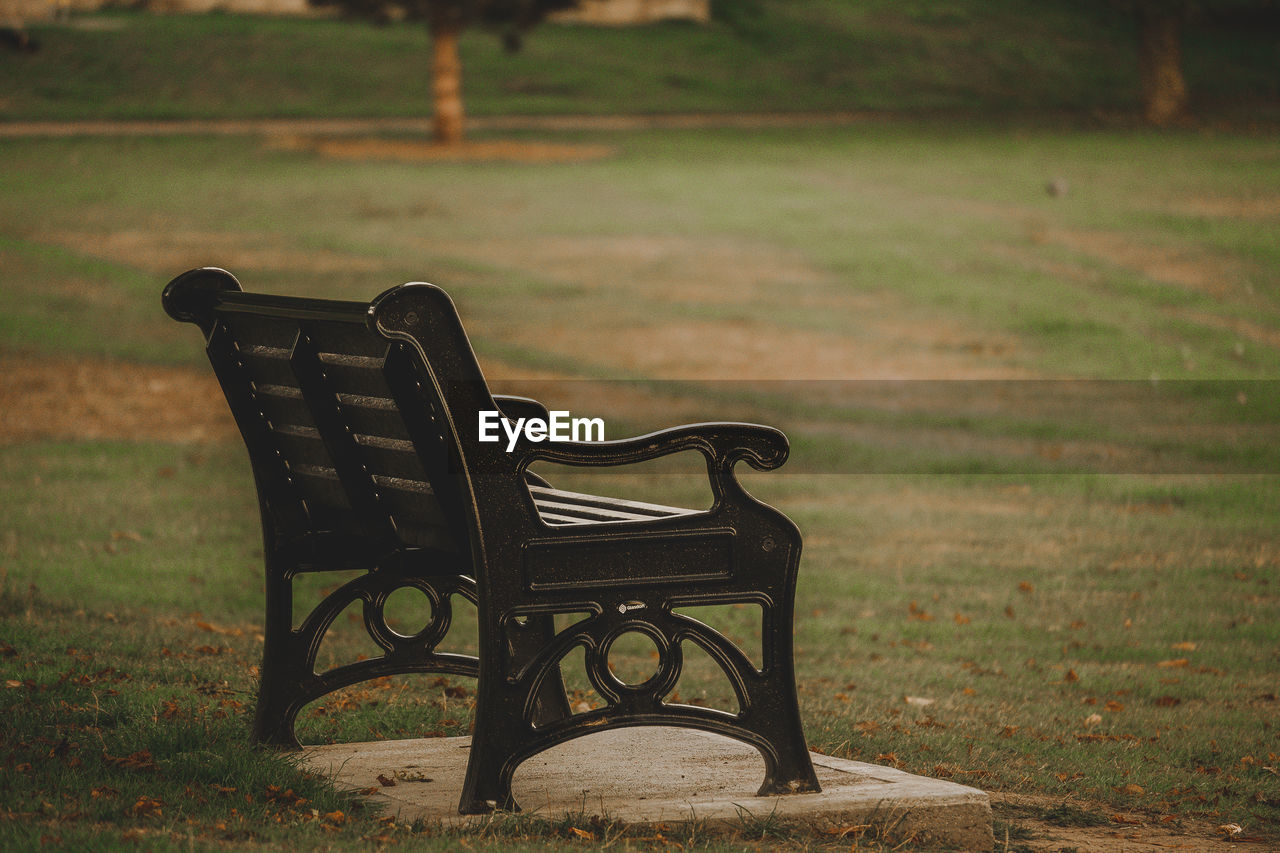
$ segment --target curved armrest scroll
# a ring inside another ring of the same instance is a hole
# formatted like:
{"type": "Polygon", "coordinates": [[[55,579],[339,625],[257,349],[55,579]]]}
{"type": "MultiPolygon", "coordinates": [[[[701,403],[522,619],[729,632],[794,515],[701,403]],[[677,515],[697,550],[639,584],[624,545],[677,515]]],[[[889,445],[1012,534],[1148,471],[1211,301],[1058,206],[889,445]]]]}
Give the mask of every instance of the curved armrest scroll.
{"type": "Polygon", "coordinates": [[[190,270],[176,277],[167,284],[162,294],[162,304],[166,313],[175,320],[200,324],[208,318],[210,310],[217,302],[217,293],[221,291],[242,291],[240,283],[230,272],[214,267],[205,267],[190,270]]]}
{"type": "Polygon", "coordinates": [[[695,450],[702,453],[713,468],[728,470],[738,461],[744,461],[758,470],[770,470],[781,466],[787,459],[790,445],[782,431],[767,426],[745,423],[713,422],[680,426],[629,439],[589,443],[581,442],[550,442],[540,444],[521,442],[517,450],[528,463],[538,459],[565,464],[583,466],[600,466],[621,465],[644,461],[687,450],[695,450]]]}
{"type": "Polygon", "coordinates": [[[708,477],[717,507],[722,506],[728,496],[752,501],[735,477],[734,466],[740,460],[759,470],[770,470],[780,467],[787,459],[790,444],[780,430],[761,425],[745,423],[713,422],[680,426],[629,439],[590,443],[561,442],[533,443],[523,440],[516,448],[522,468],[534,461],[541,460],[577,466],[610,466],[641,462],[688,450],[698,451],[705,457],[708,477]]]}

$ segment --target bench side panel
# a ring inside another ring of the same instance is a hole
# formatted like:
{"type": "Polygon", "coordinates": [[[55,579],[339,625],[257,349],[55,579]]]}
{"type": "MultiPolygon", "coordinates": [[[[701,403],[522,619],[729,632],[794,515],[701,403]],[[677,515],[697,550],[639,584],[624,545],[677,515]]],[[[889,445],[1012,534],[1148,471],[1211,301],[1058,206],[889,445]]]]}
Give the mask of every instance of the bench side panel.
{"type": "Polygon", "coordinates": [[[282,542],[329,534],[377,545],[371,550],[386,553],[408,546],[457,551],[460,547],[436,494],[441,464],[425,461],[400,410],[388,378],[388,369],[404,370],[397,345],[371,334],[363,324],[363,313],[344,309],[324,318],[313,300],[308,300],[308,317],[279,316],[233,304],[217,306],[209,342],[209,354],[248,447],[262,497],[282,542]]]}

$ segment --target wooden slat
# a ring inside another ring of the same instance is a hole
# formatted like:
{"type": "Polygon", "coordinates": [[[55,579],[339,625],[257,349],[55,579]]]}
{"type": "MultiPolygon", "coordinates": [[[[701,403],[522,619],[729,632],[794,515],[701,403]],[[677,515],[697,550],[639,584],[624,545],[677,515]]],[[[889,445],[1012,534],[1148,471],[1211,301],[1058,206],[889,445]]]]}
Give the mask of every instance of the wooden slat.
{"type": "Polygon", "coordinates": [[[531,486],[530,490],[541,518],[548,523],[561,524],[586,524],[625,521],[643,521],[694,514],[698,511],[681,508],[559,490],[538,486],[531,486]]]}
{"type": "Polygon", "coordinates": [[[207,344],[208,356],[243,435],[252,458],[260,492],[268,494],[270,509],[280,523],[289,530],[306,528],[308,522],[306,506],[291,481],[282,458],[271,451],[275,449],[269,422],[252,387],[252,378],[244,366],[241,346],[224,317],[214,325],[207,344]]]}
{"type": "MultiPolygon", "coordinates": [[[[384,505],[364,463],[360,448],[354,439],[341,402],[328,380],[319,354],[321,350],[316,338],[330,338],[337,327],[328,323],[309,323],[303,325],[290,357],[290,363],[304,398],[330,458],[338,481],[345,492],[353,521],[377,543],[389,542],[395,538],[396,532],[389,508],[384,505]]],[[[362,337],[366,345],[369,337],[366,332],[362,337]]]]}
{"type": "Polygon", "coordinates": [[[239,356],[242,364],[255,384],[268,385],[289,385],[295,382],[288,361],[289,351],[282,348],[257,345],[249,345],[240,347],[239,356]]]}
{"type": "Polygon", "coordinates": [[[305,501],[310,505],[318,505],[336,509],[351,510],[350,502],[334,469],[321,466],[314,466],[300,463],[289,466],[291,480],[297,485],[305,501]]]}
{"type": "Polygon", "coordinates": [[[545,509],[557,514],[568,515],[590,521],[628,521],[651,520],[655,517],[651,515],[643,516],[618,510],[596,507],[589,507],[550,500],[544,497],[534,500],[540,512],[545,509]]]}
{"type": "Polygon", "coordinates": [[[315,423],[309,410],[299,391],[294,396],[282,392],[286,386],[265,386],[256,388],[254,396],[262,411],[274,428],[278,429],[285,426],[297,426],[315,428],[315,423]]]}
{"type": "Polygon", "coordinates": [[[539,486],[531,485],[530,490],[536,501],[543,499],[587,507],[594,507],[630,513],[642,517],[660,518],[681,515],[696,514],[699,510],[655,504],[631,500],[568,491],[539,486]]]}
{"type": "Polygon", "coordinates": [[[383,359],[361,356],[340,356],[330,353],[320,353],[322,366],[329,385],[336,393],[351,393],[382,397],[390,397],[390,390],[383,379],[381,371],[383,359]]]}
{"type": "Polygon", "coordinates": [[[557,514],[545,511],[539,506],[539,513],[542,520],[547,523],[552,525],[561,526],[575,524],[577,525],[599,523],[591,520],[557,514]]]}
{"type": "Polygon", "coordinates": [[[276,442],[276,446],[286,462],[293,467],[304,465],[314,468],[323,468],[332,469],[332,462],[316,428],[290,425],[273,427],[272,431],[276,442]]]}
{"type": "Polygon", "coordinates": [[[219,313],[223,323],[228,327],[243,353],[244,348],[251,346],[290,350],[297,333],[297,323],[290,319],[229,311],[219,313]]]}
{"type": "Polygon", "coordinates": [[[344,405],[343,409],[344,419],[355,434],[365,436],[380,437],[398,440],[408,440],[409,435],[402,416],[394,407],[388,408],[353,405],[344,405]]]}

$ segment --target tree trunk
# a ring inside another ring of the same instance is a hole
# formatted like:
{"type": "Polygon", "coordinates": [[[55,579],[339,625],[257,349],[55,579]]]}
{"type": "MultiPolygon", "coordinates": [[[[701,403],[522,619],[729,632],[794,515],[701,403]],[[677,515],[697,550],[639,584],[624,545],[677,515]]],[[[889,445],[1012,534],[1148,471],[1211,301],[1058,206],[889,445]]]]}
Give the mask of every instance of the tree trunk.
{"type": "Polygon", "coordinates": [[[461,63],[458,50],[459,38],[462,29],[461,22],[446,11],[437,11],[432,17],[429,24],[432,48],[433,135],[437,142],[450,145],[460,144],[463,139],[464,115],[461,88],[461,63]]]}
{"type": "Polygon", "coordinates": [[[1182,70],[1181,41],[1181,20],[1176,9],[1170,9],[1166,3],[1140,4],[1137,11],[1137,20],[1139,31],[1139,54],[1145,118],[1155,125],[1168,125],[1186,116],[1188,93],[1182,70]]]}

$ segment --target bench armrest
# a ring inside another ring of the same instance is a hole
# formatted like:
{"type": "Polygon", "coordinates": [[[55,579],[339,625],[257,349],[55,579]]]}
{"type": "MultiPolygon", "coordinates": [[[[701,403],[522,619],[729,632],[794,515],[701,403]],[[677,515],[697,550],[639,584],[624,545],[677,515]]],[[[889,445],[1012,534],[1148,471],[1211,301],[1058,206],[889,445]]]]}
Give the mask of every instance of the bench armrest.
{"type": "Polygon", "coordinates": [[[632,438],[599,442],[552,442],[538,443],[520,442],[516,450],[530,461],[540,459],[569,465],[592,466],[621,465],[644,461],[688,450],[700,451],[711,463],[732,465],[738,461],[745,461],[758,470],[769,470],[781,466],[787,459],[789,446],[786,436],[780,431],[771,427],[746,423],[713,422],[679,426],[632,438]]]}
{"type": "Polygon", "coordinates": [[[599,442],[556,442],[534,443],[522,439],[515,449],[522,470],[531,463],[539,460],[576,466],[614,466],[641,462],[688,450],[699,451],[706,459],[708,475],[718,505],[727,493],[746,495],[733,473],[734,465],[741,460],[760,471],[779,468],[788,458],[789,444],[785,434],[771,427],[747,423],[713,422],[679,426],[633,438],[599,442]]]}

